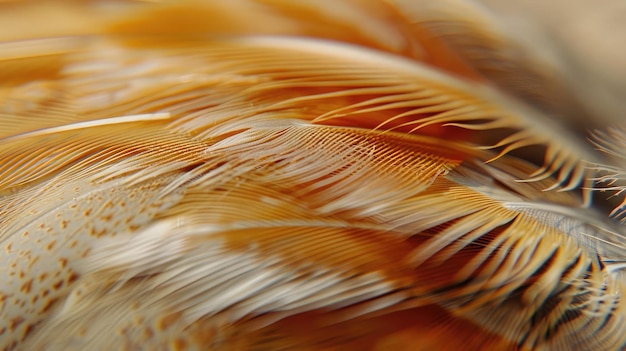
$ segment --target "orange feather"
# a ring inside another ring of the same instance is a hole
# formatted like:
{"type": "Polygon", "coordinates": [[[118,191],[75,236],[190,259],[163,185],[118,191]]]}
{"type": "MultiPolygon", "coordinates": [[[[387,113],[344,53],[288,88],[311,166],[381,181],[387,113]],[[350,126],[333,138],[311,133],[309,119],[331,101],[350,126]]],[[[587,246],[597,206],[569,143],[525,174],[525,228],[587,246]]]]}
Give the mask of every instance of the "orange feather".
{"type": "Polygon", "coordinates": [[[558,34],[528,2],[521,2],[518,17],[488,1],[389,1],[187,0],[183,1],[57,2],[10,1],[0,6],[0,350],[212,350],[619,350],[626,344],[624,198],[626,126],[614,115],[621,105],[610,89],[626,81],[625,76],[608,78],[563,35],[558,34]],[[519,32],[534,22],[539,30],[519,32]],[[583,94],[585,82],[598,89],[583,94]]]}

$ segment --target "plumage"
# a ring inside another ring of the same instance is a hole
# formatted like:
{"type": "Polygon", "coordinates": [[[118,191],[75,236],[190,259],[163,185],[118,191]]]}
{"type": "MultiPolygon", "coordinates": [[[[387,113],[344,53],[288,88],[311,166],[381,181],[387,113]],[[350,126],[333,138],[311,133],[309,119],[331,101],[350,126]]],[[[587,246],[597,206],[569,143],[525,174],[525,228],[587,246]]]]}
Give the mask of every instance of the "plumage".
{"type": "MultiPolygon", "coordinates": [[[[621,298],[626,286],[626,229],[624,228],[625,125],[608,108],[618,103],[600,90],[582,96],[576,73],[556,46],[545,57],[538,51],[551,42],[546,30],[522,35],[499,19],[499,10],[479,1],[327,1],[239,0],[229,1],[44,2],[0,4],[0,350],[618,350],[626,346],[626,306],[621,298]],[[600,109],[597,100],[615,101],[600,109]]],[[[596,86],[610,87],[613,81],[593,80],[596,86]]],[[[583,65],[581,76],[589,80],[591,68],[583,65]]]]}

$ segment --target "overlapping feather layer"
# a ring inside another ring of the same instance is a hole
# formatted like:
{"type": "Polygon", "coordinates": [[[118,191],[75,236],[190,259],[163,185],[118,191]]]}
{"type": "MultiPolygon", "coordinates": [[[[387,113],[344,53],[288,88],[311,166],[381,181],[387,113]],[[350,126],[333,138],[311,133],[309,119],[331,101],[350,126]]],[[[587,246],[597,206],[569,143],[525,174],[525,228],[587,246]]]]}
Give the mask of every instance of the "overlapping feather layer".
{"type": "Polygon", "coordinates": [[[3,43],[0,130],[0,311],[0,350],[136,349],[464,349],[617,350],[625,344],[626,308],[622,302],[624,253],[623,205],[613,211],[616,220],[585,204],[592,182],[608,183],[621,192],[623,135],[619,125],[598,133],[591,143],[570,130],[554,135],[559,128],[546,107],[514,99],[461,50],[428,36],[432,33],[401,3],[342,1],[335,12],[313,2],[274,1],[194,2],[154,5],[129,4],[96,13],[74,4],[67,7],[92,14],[94,23],[69,22],[69,29],[51,25],[55,36],[90,28],[90,34],[3,43]],[[513,151],[533,146],[541,148],[544,164],[535,165],[513,151]],[[595,144],[610,152],[605,156],[593,148],[595,144]],[[249,12],[254,10],[256,25],[251,27],[249,12]]]}

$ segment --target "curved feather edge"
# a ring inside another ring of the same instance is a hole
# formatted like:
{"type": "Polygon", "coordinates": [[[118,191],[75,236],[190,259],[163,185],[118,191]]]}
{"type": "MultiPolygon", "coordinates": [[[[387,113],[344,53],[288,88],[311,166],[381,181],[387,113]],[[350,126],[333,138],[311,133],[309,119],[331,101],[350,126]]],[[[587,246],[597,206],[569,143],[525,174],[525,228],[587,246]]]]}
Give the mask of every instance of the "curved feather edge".
{"type": "MultiPolygon", "coordinates": [[[[548,146],[545,159],[545,167],[538,172],[537,177],[544,177],[551,174],[557,174],[557,181],[555,187],[562,185],[564,189],[572,189],[578,187],[584,179],[590,177],[590,171],[584,169],[581,159],[591,162],[601,161],[601,157],[587,146],[578,142],[576,137],[570,138],[565,137],[556,139],[555,135],[561,136],[563,133],[555,123],[538,112],[515,103],[490,90],[457,82],[452,83],[444,80],[444,84],[449,85],[456,93],[473,98],[478,98],[479,105],[486,100],[489,106],[496,109],[491,116],[485,113],[488,107],[484,106],[478,106],[484,113],[473,114],[462,109],[451,111],[448,107],[438,113],[427,112],[432,115],[418,122],[408,121],[406,126],[411,126],[417,129],[426,127],[430,125],[439,125],[443,124],[467,128],[492,131],[494,127],[503,128],[510,128],[518,130],[533,130],[533,137],[514,133],[508,138],[503,138],[504,142],[498,145],[503,148],[501,152],[506,153],[518,148],[536,144],[548,146]],[[512,115],[503,114],[500,109],[520,111],[512,115]],[[555,134],[551,131],[560,131],[555,134]]],[[[375,52],[369,52],[364,49],[342,49],[337,45],[316,44],[308,41],[304,48],[297,39],[272,39],[265,47],[266,49],[283,51],[287,50],[308,51],[311,55],[311,49],[328,53],[329,49],[336,49],[349,59],[371,55],[375,52]],[[360,51],[359,55],[351,55],[360,51]]],[[[413,39],[399,28],[394,29],[390,23],[389,18],[408,16],[412,15],[403,12],[402,5],[395,10],[388,9],[380,13],[387,13],[378,23],[386,31],[377,31],[381,34],[386,33],[385,38],[394,35],[405,40],[404,46],[413,39]]],[[[414,60],[399,59],[402,54],[394,58],[388,54],[383,54],[378,50],[381,60],[380,65],[398,64],[395,74],[409,73],[409,77],[416,74],[411,72],[416,70],[410,66],[420,66],[421,64],[414,60]]],[[[160,13],[171,6],[181,9],[190,6],[191,2],[180,5],[165,4],[153,7],[154,12],[147,6],[145,29],[154,28],[149,24],[157,22],[160,13]]],[[[293,6],[281,2],[258,4],[244,0],[245,6],[260,6],[272,17],[279,17],[285,14],[280,12],[293,13],[280,6],[293,6]]],[[[212,34],[219,33],[219,25],[215,28],[208,27],[204,28],[197,23],[198,27],[191,27],[175,35],[179,37],[194,36],[189,33],[207,33],[212,34]]],[[[119,20],[119,26],[116,30],[110,29],[109,35],[114,39],[118,33],[126,34],[117,38],[119,44],[123,45],[124,38],[132,38],[130,27],[123,25],[125,20],[119,20]]],[[[411,111],[405,111],[407,115],[399,114],[392,115],[389,119],[380,121],[384,124],[406,116],[410,119],[418,120],[415,113],[422,113],[418,108],[411,111]]],[[[351,2],[342,13],[346,16],[350,13],[357,14],[361,13],[365,16],[375,16],[369,7],[365,10],[355,11],[351,2]]],[[[337,117],[338,111],[328,111],[319,117],[318,121],[328,121],[337,117]]],[[[367,112],[367,109],[360,108],[356,103],[348,113],[350,115],[367,112]]],[[[388,52],[397,53],[399,49],[383,48],[378,45],[372,45],[377,49],[388,52]]],[[[394,103],[407,104],[412,100],[399,97],[394,103]]],[[[221,6],[224,12],[234,16],[230,6],[221,6]]],[[[269,67],[269,63],[257,61],[252,63],[269,67]]],[[[313,31],[306,34],[312,36],[325,37],[313,31]]],[[[351,24],[357,28],[361,28],[352,17],[351,24]]],[[[371,2],[372,9],[382,5],[371,2]]],[[[390,44],[389,40],[377,39],[379,43],[385,42],[390,44]]],[[[133,113],[154,112],[156,111],[133,111],[133,113]]],[[[419,56],[408,55],[412,59],[419,59],[419,56]]],[[[416,75],[423,75],[424,69],[418,68],[421,72],[416,75]]],[[[443,74],[434,78],[438,80],[442,79],[443,74]]],[[[304,7],[310,6],[316,8],[311,4],[303,4],[304,7]]],[[[323,55],[327,59],[331,59],[331,56],[323,55]]],[[[358,29],[354,29],[354,33],[360,32],[358,29]]],[[[369,101],[373,103],[380,105],[379,102],[369,101]]],[[[289,62],[285,62],[286,66],[290,66],[289,62]]],[[[259,41],[253,38],[252,42],[259,41]]],[[[214,6],[209,4],[203,4],[207,6],[214,6]]],[[[358,40],[355,44],[361,44],[358,40]]],[[[322,70],[318,66],[316,70],[322,70]]],[[[423,80],[423,76],[417,79],[423,80]]],[[[394,107],[390,103],[389,108],[394,107]]],[[[143,28],[141,25],[136,28],[143,28]]],[[[116,22],[111,20],[111,24],[116,22]]],[[[281,33],[281,29],[276,32],[281,33]]],[[[131,48],[136,50],[141,48],[131,48]]]]}
{"type": "Polygon", "coordinates": [[[593,190],[602,192],[609,191],[615,192],[612,197],[622,198],[621,203],[617,204],[611,213],[616,219],[621,219],[622,223],[626,222],[626,152],[626,127],[621,127],[617,126],[604,131],[598,130],[592,134],[591,141],[598,149],[608,155],[613,162],[606,164],[600,164],[590,165],[599,173],[596,179],[597,186],[593,190]]]}

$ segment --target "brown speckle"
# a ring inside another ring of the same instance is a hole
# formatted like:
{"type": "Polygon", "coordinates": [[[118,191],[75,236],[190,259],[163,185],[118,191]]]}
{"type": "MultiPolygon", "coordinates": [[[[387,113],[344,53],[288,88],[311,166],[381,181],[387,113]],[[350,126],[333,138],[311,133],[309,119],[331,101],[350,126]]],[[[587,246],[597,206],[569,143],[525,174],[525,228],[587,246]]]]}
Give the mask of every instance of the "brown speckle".
{"type": "Polygon", "coordinates": [[[56,240],[51,241],[48,245],[47,244],[45,248],[47,251],[51,251],[54,247],[56,244],[56,240]]]}
{"type": "Polygon", "coordinates": [[[62,220],[60,223],[61,229],[66,229],[68,225],[69,222],[65,220],[62,220]]]}
{"type": "Polygon", "coordinates": [[[57,298],[53,298],[53,299],[48,300],[45,306],[42,308],[41,313],[46,313],[52,306],[57,300],[57,298]]]}
{"type": "Polygon", "coordinates": [[[63,268],[65,268],[67,266],[68,260],[65,258],[59,258],[60,267],[63,268]]]}
{"type": "Polygon", "coordinates": [[[61,280],[56,282],[52,285],[52,287],[54,290],[58,290],[63,286],[64,282],[65,281],[61,280]]]}
{"type": "Polygon", "coordinates": [[[23,318],[18,316],[10,320],[9,325],[9,330],[12,331],[13,331],[20,325],[24,322],[24,320],[23,318]]]}
{"type": "Polygon", "coordinates": [[[46,273],[41,273],[38,278],[39,282],[41,282],[46,279],[48,274],[46,273]]]}
{"type": "Polygon", "coordinates": [[[90,230],[90,235],[98,238],[105,235],[107,232],[106,228],[102,228],[101,230],[97,231],[96,231],[94,227],[91,227],[90,230]]]}
{"type": "Polygon", "coordinates": [[[33,328],[33,325],[29,324],[27,324],[24,328],[24,330],[22,336],[22,340],[24,340],[31,332],[33,328]]]}
{"type": "Polygon", "coordinates": [[[20,291],[24,292],[25,294],[29,294],[31,290],[33,280],[31,279],[26,282],[20,287],[20,291]]]}
{"type": "Polygon", "coordinates": [[[78,279],[79,277],[79,275],[73,272],[71,272],[67,279],[68,284],[72,283],[78,279]]]}
{"type": "Polygon", "coordinates": [[[83,212],[84,216],[89,216],[91,214],[92,210],[93,209],[87,209],[83,212]]]}

